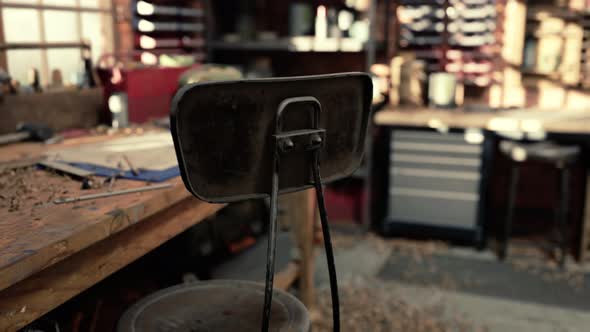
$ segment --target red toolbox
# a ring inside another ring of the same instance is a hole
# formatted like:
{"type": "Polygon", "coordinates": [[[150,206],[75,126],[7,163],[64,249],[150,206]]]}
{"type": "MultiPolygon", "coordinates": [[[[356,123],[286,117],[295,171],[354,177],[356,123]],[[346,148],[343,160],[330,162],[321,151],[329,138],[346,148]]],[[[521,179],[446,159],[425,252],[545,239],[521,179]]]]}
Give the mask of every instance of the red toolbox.
{"type": "Polygon", "coordinates": [[[178,88],[180,75],[188,69],[200,66],[198,63],[192,66],[175,67],[145,66],[138,67],[108,66],[104,63],[122,63],[112,55],[104,55],[99,62],[98,74],[104,86],[105,107],[105,120],[110,123],[111,113],[108,108],[109,98],[115,94],[121,94],[126,97],[128,119],[128,123],[143,123],[151,120],[168,116],[171,100],[178,88]]]}

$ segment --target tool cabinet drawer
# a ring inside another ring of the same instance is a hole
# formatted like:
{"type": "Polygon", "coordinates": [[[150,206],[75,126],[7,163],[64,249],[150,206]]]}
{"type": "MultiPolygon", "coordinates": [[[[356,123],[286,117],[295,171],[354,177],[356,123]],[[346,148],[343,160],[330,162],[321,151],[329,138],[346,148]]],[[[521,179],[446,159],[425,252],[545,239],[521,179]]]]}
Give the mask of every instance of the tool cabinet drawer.
{"type": "Polygon", "coordinates": [[[442,227],[448,227],[472,230],[475,226],[475,221],[477,217],[477,204],[478,194],[452,193],[447,193],[434,191],[418,190],[408,190],[405,188],[392,189],[389,203],[388,220],[393,220],[397,222],[442,227]]]}
{"type": "Polygon", "coordinates": [[[421,169],[401,167],[392,167],[390,170],[391,188],[402,187],[421,189],[426,189],[443,191],[477,193],[479,189],[480,174],[473,170],[467,171],[428,169],[421,169]]]}

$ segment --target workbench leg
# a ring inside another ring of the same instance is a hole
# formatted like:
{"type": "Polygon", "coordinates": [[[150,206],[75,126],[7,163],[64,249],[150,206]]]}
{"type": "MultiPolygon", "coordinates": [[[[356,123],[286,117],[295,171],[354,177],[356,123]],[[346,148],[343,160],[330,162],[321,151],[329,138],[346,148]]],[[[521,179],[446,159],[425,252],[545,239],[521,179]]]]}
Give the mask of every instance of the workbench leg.
{"type": "Polygon", "coordinates": [[[281,196],[281,210],[286,210],[286,223],[289,224],[299,251],[299,281],[300,299],[309,310],[313,307],[315,299],[314,284],[314,227],[316,212],[315,191],[312,189],[304,191],[281,196]]]}
{"type": "Polygon", "coordinates": [[[310,309],[314,306],[315,302],[314,277],[314,268],[315,264],[314,255],[315,225],[316,224],[317,208],[315,190],[311,189],[304,192],[302,196],[302,206],[305,207],[305,218],[301,224],[302,229],[299,244],[302,255],[301,265],[302,263],[301,275],[299,284],[303,303],[310,309]]]}
{"type": "Polygon", "coordinates": [[[580,262],[584,262],[587,257],[590,238],[590,174],[587,174],[586,177],[585,200],[584,209],[584,213],[582,221],[579,251],[579,255],[578,255],[580,262]]]}

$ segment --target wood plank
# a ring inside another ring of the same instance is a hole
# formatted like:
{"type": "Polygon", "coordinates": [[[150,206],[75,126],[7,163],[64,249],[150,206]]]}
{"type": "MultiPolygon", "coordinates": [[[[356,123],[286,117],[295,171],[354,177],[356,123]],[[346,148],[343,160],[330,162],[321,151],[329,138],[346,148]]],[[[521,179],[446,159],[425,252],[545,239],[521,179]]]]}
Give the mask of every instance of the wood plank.
{"type": "Polygon", "coordinates": [[[44,160],[39,162],[39,165],[56,171],[61,172],[80,178],[84,178],[93,175],[94,173],[90,171],[76,167],[70,165],[65,163],[44,160]]]}
{"type": "Polygon", "coordinates": [[[117,133],[110,135],[89,135],[75,138],[71,138],[63,141],[58,144],[47,145],[43,143],[33,142],[23,142],[16,144],[11,144],[3,146],[0,146],[0,163],[11,162],[29,158],[41,158],[44,153],[56,149],[61,149],[65,147],[102,142],[121,137],[129,136],[121,133],[117,133]]]}
{"type": "Polygon", "coordinates": [[[151,131],[138,135],[115,138],[104,142],[100,142],[53,149],[47,152],[46,155],[49,160],[56,160],[69,163],[82,163],[115,169],[130,170],[129,166],[125,159],[126,158],[131,161],[136,168],[144,170],[162,171],[178,165],[172,138],[170,132],[158,131],[151,131]]]}
{"type": "Polygon", "coordinates": [[[4,51],[14,49],[49,49],[54,48],[58,49],[71,48],[90,48],[90,44],[89,44],[82,41],[78,42],[47,42],[25,43],[0,43],[0,50],[4,51]]]}
{"type": "Polygon", "coordinates": [[[99,124],[100,117],[104,111],[104,100],[102,88],[90,88],[92,89],[54,91],[34,94],[12,95],[5,95],[0,105],[0,114],[2,114],[2,121],[0,121],[0,134],[12,133],[19,122],[23,122],[42,123],[57,131],[73,128],[88,128],[93,127],[99,124]]]}
{"type": "Polygon", "coordinates": [[[7,170],[19,168],[24,168],[33,166],[39,162],[43,160],[43,158],[39,157],[34,157],[30,158],[25,158],[17,160],[4,162],[0,161],[0,172],[7,170]]]}
{"type": "Polygon", "coordinates": [[[83,250],[74,254],[66,260],[55,264],[0,292],[0,331],[6,331],[17,330],[66,301],[147,253],[186,229],[218,211],[224,205],[216,204],[209,204],[190,197],[138,223],[134,224],[83,250]]]}
{"type": "Polygon", "coordinates": [[[584,262],[588,257],[590,250],[590,174],[587,174],[586,179],[586,183],[585,202],[583,214],[580,240],[579,251],[578,255],[581,262],[584,262]]]}
{"type": "Polygon", "coordinates": [[[22,142],[24,143],[11,144],[0,147],[0,162],[5,163],[17,161],[24,159],[40,158],[43,152],[49,148],[43,144],[39,143],[27,142],[22,142]]]}
{"type": "Polygon", "coordinates": [[[314,242],[315,193],[314,189],[283,195],[280,198],[280,207],[288,212],[282,218],[281,222],[290,225],[293,234],[299,250],[299,255],[298,259],[299,267],[299,280],[300,298],[306,307],[314,306],[315,295],[313,282],[314,266],[314,242]]]}
{"type": "Polygon", "coordinates": [[[274,280],[274,288],[286,291],[290,288],[292,284],[296,281],[300,274],[300,264],[293,262],[289,262],[285,268],[277,273],[276,274],[274,280]]]}

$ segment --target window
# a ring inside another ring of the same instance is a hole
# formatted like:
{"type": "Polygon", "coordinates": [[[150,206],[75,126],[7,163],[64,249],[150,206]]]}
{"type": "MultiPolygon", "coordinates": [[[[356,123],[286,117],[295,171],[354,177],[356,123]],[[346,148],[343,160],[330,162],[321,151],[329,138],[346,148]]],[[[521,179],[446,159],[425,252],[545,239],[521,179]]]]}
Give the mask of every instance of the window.
{"type": "Polygon", "coordinates": [[[51,83],[52,73],[59,69],[61,78],[64,84],[73,84],[79,82],[80,75],[83,71],[82,54],[82,44],[89,44],[91,48],[91,56],[95,64],[101,54],[113,52],[113,21],[111,9],[111,0],[0,0],[1,20],[3,35],[0,35],[0,40],[4,44],[3,48],[5,63],[0,62],[0,66],[5,67],[11,76],[23,84],[27,84],[28,71],[33,67],[39,71],[42,85],[47,85],[51,83]]]}

